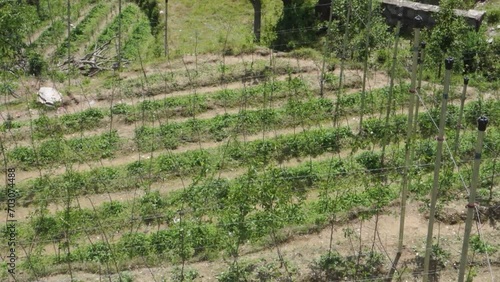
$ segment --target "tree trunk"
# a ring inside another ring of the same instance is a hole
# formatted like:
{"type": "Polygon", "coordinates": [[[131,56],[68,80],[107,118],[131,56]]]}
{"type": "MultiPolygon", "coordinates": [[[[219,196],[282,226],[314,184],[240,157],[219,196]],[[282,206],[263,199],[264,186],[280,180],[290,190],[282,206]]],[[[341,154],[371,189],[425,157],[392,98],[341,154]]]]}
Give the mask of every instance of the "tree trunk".
{"type": "Polygon", "coordinates": [[[256,43],[260,43],[261,31],[261,25],[262,5],[262,1],[260,0],[251,0],[252,5],[254,10],[254,26],[253,24],[254,32],[254,39],[256,43]]]}

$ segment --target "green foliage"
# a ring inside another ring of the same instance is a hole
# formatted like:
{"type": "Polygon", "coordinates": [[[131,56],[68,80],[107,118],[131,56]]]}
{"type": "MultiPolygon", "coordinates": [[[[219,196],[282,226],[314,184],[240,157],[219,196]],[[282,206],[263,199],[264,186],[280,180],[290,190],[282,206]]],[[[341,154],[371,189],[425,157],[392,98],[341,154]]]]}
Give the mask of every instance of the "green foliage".
{"type": "Polygon", "coordinates": [[[51,216],[46,215],[43,215],[32,218],[30,224],[34,231],[35,236],[40,236],[47,239],[62,239],[62,232],[60,232],[60,226],[55,218],[51,216]]]}
{"type": "Polygon", "coordinates": [[[454,71],[465,71],[469,72],[477,69],[480,63],[477,61],[481,54],[485,52],[487,47],[483,31],[478,33],[465,23],[464,19],[458,16],[454,13],[453,9],[457,8],[461,1],[455,0],[447,0],[440,3],[440,9],[436,16],[436,25],[430,30],[424,32],[424,37],[428,43],[426,49],[426,59],[432,64],[438,66],[438,76],[440,76],[444,58],[449,57],[455,58],[454,71]],[[457,59],[462,58],[463,60],[457,59]]]}
{"type": "Polygon", "coordinates": [[[67,56],[68,50],[68,45],[69,43],[71,53],[78,51],[77,47],[90,39],[94,32],[101,19],[103,19],[111,9],[111,6],[109,2],[101,2],[94,6],[81,22],[75,27],[71,31],[69,37],[60,45],[56,51],[56,55],[59,57],[67,56]]]}
{"type": "Polygon", "coordinates": [[[146,234],[142,233],[125,233],[120,239],[118,245],[121,245],[120,253],[126,254],[130,258],[138,256],[143,257],[147,256],[149,252],[149,243],[146,234]]]}
{"type": "Polygon", "coordinates": [[[28,56],[28,74],[38,77],[40,76],[46,71],[47,67],[47,63],[44,59],[43,56],[37,53],[30,53],[28,56]]]}
{"type": "Polygon", "coordinates": [[[437,244],[433,244],[432,246],[431,259],[432,260],[436,262],[440,267],[444,267],[447,263],[451,255],[449,251],[447,251],[437,244]]]}
{"type": "Polygon", "coordinates": [[[30,27],[33,23],[33,20],[37,18],[32,16],[35,14],[33,8],[23,4],[19,1],[3,1],[0,5],[0,26],[2,27],[0,30],[0,38],[2,38],[0,45],[0,63],[7,65],[11,64],[19,59],[22,55],[22,51],[25,46],[24,39],[30,27]]]}
{"type": "Polygon", "coordinates": [[[150,23],[146,20],[141,20],[135,27],[132,32],[130,37],[127,40],[123,48],[122,53],[123,57],[129,60],[138,59],[139,55],[144,59],[145,55],[146,55],[148,50],[147,45],[148,41],[154,40],[151,34],[150,23]]]}
{"type": "Polygon", "coordinates": [[[360,61],[366,56],[366,40],[369,40],[368,45],[372,51],[380,48],[384,48],[390,44],[392,37],[389,32],[379,6],[373,4],[371,14],[371,23],[370,34],[367,34],[366,21],[366,16],[362,17],[356,16],[360,14],[367,15],[369,12],[368,1],[360,0],[343,0],[339,1],[333,1],[332,12],[334,16],[330,33],[330,38],[334,38],[328,45],[335,54],[339,57],[345,56],[345,59],[351,58],[360,61]],[[343,47],[343,36],[347,33],[347,46],[343,47]],[[352,10],[351,11],[349,23],[347,21],[348,9],[352,10]]]}
{"type": "Polygon", "coordinates": [[[383,267],[384,257],[383,255],[375,252],[370,252],[367,254],[360,254],[360,259],[356,256],[350,256],[344,257],[336,252],[331,252],[323,255],[317,260],[310,265],[311,272],[309,276],[309,281],[315,282],[328,281],[354,280],[365,279],[376,281],[382,281],[382,278],[376,279],[382,275],[384,271],[383,267]]]}
{"type": "Polygon", "coordinates": [[[486,16],[485,18],[488,24],[492,25],[496,24],[500,22],[500,8],[493,8],[495,9],[490,9],[486,11],[486,16]]]}
{"type": "Polygon", "coordinates": [[[470,237],[470,241],[471,247],[474,251],[475,252],[482,254],[486,254],[486,253],[490,255],[496,252],[497,248],[481,239],[479,235],[474,235],[470,237]]]}
{"type": "Polygon", "coordinates": [[[184,281],[188,282],[195,281],[195,279],[199,277],[199,274],[197,270],[193,269],[185,269],[183,273],[180,268],[176,266],[171,272],[172,275],[171,278],[173,282],[184,282],[184,281]]]}
{"type": "Polygon", "coordinates": [[[160,23],[160,16],[158,4],[158,1],[152,0],[134,0],[136,3],[147,16],[149,20],[149,24],[151,25],[151,29],[154,33],[158,33],[157,27],[160,23]]]}
{"type": "Polygon", "coordinates": [[[140,213],[142,219],[145,223],[149,224],[156,221],[160,221],[162,217],[161,211],[165,207],[165,203],[161,197],[158,191],[153,192],[148,192],[141,198],[140,213]]]}
{"type": "Polygon", "coordinates": [[[61,123],[65,128],[71,132],[75,132],[80,130],[84,130],[89,129],[97,127],[96,126],[104,117],[102,110],[95,108],[90,108],[79,113],[71,114],[66,114],[61,117],[61,123]]]}
{"type": "Polygon", "coordinates": [[[124,209],[124,205],[121,202],[117,201],[109,201],[111,202],[107,202],[103,203],[102,208],[102,213],[108,216],[112,216],[111,217],[119,215],[124,209]]]}
{"type": "Polygon", "coordinates": [[[291,50],[297,48],[304,47],[313,44],[316,40],[316,36],[314,32],[310,32],[312,27],[316,26],[314,11],[314,5],[313,1],[301,0],[291,1],[291,5],[285,5],[280,18],[277,23],[275,33],[276,39],[272,42],[271,47],[278,50],[291,50]]]}
{"type": "Polygon", "coordinates": [[[112,257],[112,252],[109,246],[109,245],[102,241],[97,241],[99,242],[94,243],[89,246],[87,246],[85,250],[80,250],[80,259],[83,261],[90,261],[100,263],[105,263],[109,261],[112,257]]]}
{"type": "Polygon", "coordinates": [[[118,34],[118,30],[119,24],[121,19],[122,28],[130,25],[134,23],[142,12],[141,12],[139,7],[136,5],[127,5],[122,11],[121,16],[122,17],[118,16],[113,19],[112,23],[107,26],[101,33],[94,44],[88,46],[87,51],[92,51],[95,45],[101,46],[114,38],[118,34]]]}
{"type": "Polygon", "coordinates": [[[111,109],[111,113],[113,114],[120,115],[125,114],[125,115],[130,113],[133,109],[133,106],[123,103],[119,103],[114,105],[113,106],[111,109]]]}
{"type": "Polygon", "coordinates": [[[45,30],[42,33],[30,46],[31,49],[36,51],[41,50],[45,48],[50,45],[56,44],[57,39],[61,37],[64,33],[65,29],[65,27],[64,23],[62,19],[55,19],[53,23],[45,30]]]}
{"type": "Polygon", "coordinates": [[[376,152],[370,151],[365,151],[356,157],[356,161],[362,165],[368,172],[375,173],[380,172],[381,168],[380,154],[376,152]]]}

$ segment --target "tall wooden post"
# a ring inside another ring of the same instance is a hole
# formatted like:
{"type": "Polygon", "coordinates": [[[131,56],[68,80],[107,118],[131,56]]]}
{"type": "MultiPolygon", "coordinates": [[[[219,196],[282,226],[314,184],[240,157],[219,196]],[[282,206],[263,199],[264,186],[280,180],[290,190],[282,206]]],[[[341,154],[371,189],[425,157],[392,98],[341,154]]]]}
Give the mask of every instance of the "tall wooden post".
{"type": "Polygon", "coordinates": [[[431,194],[431,198],[429,220],[424,262],[423,282],[427,282],[430,274],[429,272],[430,256],[432,252],[433,234],[433,229],[435,217],[436,206],[439,183],[439,174],[441,165],[443,141],[444,141],[444,130],[446,118],[447,105],[451,74],[454,61],[452,57],[445,59],[445,70],[444,88],[442,98],[438,137],[437,138],[437,154],[436,156],[433,182],[433,186],[431,194]]]}
{"type": "Polygon", "coordinates": [[[469,202],[467,206],[467,216],[466,220],[465,227],[461,257],[458,281],[462,282],[464,281],[465,271],[467,263],[467,257],[469,241],[473,217],[476,206],[475,200],[476,196],[476,190],[478,185],[479,179],[479,169],[481,160],[481,156],[485,131],[488,123],[488,119],[485,116],[478,118],[477,122],[478,124],[478,137],[475,150],[475,155],[473,167],[472,181],[471,186],[469,198],[469,202]]]}

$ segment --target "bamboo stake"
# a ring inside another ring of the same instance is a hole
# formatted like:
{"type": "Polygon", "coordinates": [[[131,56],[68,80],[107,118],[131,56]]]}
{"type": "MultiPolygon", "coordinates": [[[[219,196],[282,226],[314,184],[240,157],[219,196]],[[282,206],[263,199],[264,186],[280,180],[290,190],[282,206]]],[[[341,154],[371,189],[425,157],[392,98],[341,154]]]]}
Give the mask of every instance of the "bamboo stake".
{"type": "Polygon", "coordinates": [[[324,50],[322,66],[321,74],[320,87],[320,96],[323,97],[324,95],[325,71],[326,63],[326,58],[329,52],[329,45],[331,38],[330,39],[331,33],[331,28],[333,11],[332,11],[334,3],[333,0],[331,0],[330,6],[329,17],[328,27],[327,32],[325,45],[324,50]]]}
{"type": "Polygon", "coordinates": [[[431,204],[430,208],[429,221],[425,252],[424,265],[423,282],[427,282],[430,274],[429,271],[430,256],[432,251],[433,231],[438,190],[439,182],[439,175],[441,164],[443,142],[444,140],[444,129],[446,117],[448,95],[449,93],[450,79],[454,60],[450,57],[445,60],[445,70],[444,89],[442,97],[441,109],[439,127],[439,131],[437,139],[437,153],[435,163],[433,186],[431,194],[431,204]]]}
{"type": "Polygon", "coordinates": [[[70,91],[71,83],[71,53],[70,49],[71,45],[70,46],[71,36],[71,7],[70,0],[67,0],[67,31],[68,35],[67,42],[67,46],[68,66],[68,91],[70,91]]]}
{"type": "Polygon", "coordinates": [[[476,195],[476,189],[478,185],[479,171],[480,164],[481,160],[481,156],[485,131],[488,123],[488,119],[483,116],[477,119],[478,127],[478,136],[475,151],[475,157],[473,167],[472,181],[469,198],[469,202],[467,206],[467,216],[465,226],[465,230],[461,255],[461,259],[460,264],[458,282],[464,282],[465,270],[467,263],[467,258],[468,248],[473,216],[473,214],[476,209],[476,205],[475,201],[476,195]]]}
{"type": "Polygon", "coordinates": [[[404,230],[405,221],[406,205],[408,190],[408,183],[410,167],[412,164],[412,159],[410,159],[412,149],[413,127],[413,119],[414,109],[413,111],[416,89],[416,80],[418,63],[419,51],[420,29],[421,29],[423,20],[421,16],[417,15],[415,18],[413,53],[413,59],[411,77],[411,81],[408,113],[407,126],[407,133],[405,145],[405,162],[403,175],[401,199],[401,208],[400,221],[398,245],[398,253],[402,253],[403,246],[404,230]]]}
{"type": "Polygon", "coordinates": [[[469,77],[464,77],[463,88],[461,99],[460,109],[456,131],[455,141],[454,148],[454,155],[456,155],[458,150],[459,144],[459,138],[460,132],[462,125],[462,121],[464,108],[465,98],[466,100],[467,86],[469,81],[469,77]]]}
{"type": "Polygon", "coordinates": [[[168,55],[168,43],[167,39],[168,29],[168,0],[165,0],[165,19],[164,36],[164,56],[167,57],[168,55]]]}
{"type": "Polygon", "coordinates": [[[359,127],[359,132],[362,133],[363,131],[362,122],[363,124],[363,117],[365,108],[366,92],[366,82],[368,70],[368,64],[370,45],[371,20],[372,10],[372,0],[368,0],[368,15],[366,32],[367,32],[366,38],[366,42],[364,62],[363,77],[362,83],[361,104],[360,114],[359,127]]]}
{"type": "Polygon", "coordinates": [[[345,61],[347,45],[348,35],[349,26],[351,13],[351,3],[352,2],[348,1],[347,12],[346,26],[345,31],[343,36],[343,40],[341,54],[341,60],[340,73],[338,90],[337,101],[335,108],[334,119],[334,125],[337,126],[338,119],[339,113],[338,114],[341,95],[341,94],[343,90],[343,76],[345,65],[345,61]]]}
{"type": "Polygon", "coordinates": [[[118,72],[122,71],[121,70],[121,60],[122,62],[121,53],[121,44],[122,36],[121,32],[122,26],[122,1],[120,0],[118,2],[119,7],[118,18],[118,55],[117,53],[118,61],[118,72]]]}
{"type": "MultiPolygon", "coordinates": [[[[420,43],[419,58],[419,72],[418,76],[417,93],[418,93],[420,98],[422,97],[422,93],[421,89],[422,81],[423,70],[424,66],[423,66],[425,58],[425,51],[426,43],[427,42],[423,41],[420,43]]],[[[418,96],[416,99],[415,109],[414,122],[413,132],[415,135],[417,128],[418,122],[419,108],[420,102],[418,96]]],[[[413,160],[414,151],[412,151],[412,158],[413,160]]]]}
{"type": "MultiPolygon", "coordinates": [[[[390,74],[390,84],[388,93],[387,108],[385,120],[385,125],[387,128],[389,121],[391,110],[392,100],[394,85],[395,69],[397,62],[397,58],[399,43],[400,32],[402,19],[402,15],[401,11],[398,15],[398,21],[396,26],[395,37],[394,50],[392,64],[390,74]]],[[[385,152],[389,137],[389,134],[384,134],[384,138],[383,143],[381,155],[381,167],[384,167],[385,156],[385,152]]]]}

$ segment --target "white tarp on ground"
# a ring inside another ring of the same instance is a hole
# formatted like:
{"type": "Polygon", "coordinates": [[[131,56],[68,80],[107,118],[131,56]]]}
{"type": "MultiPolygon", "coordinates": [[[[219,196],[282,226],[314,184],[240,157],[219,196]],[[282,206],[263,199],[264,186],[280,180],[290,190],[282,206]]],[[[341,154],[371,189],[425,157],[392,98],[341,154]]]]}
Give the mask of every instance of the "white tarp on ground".
{"type": "Polygon", "coordinates": [[[54,105],[58,102],[62,102],[62,95],[55,89],[51,87],[41,87],[38,92],[38,102],[39,102],[46,105],[54,105]]]}

